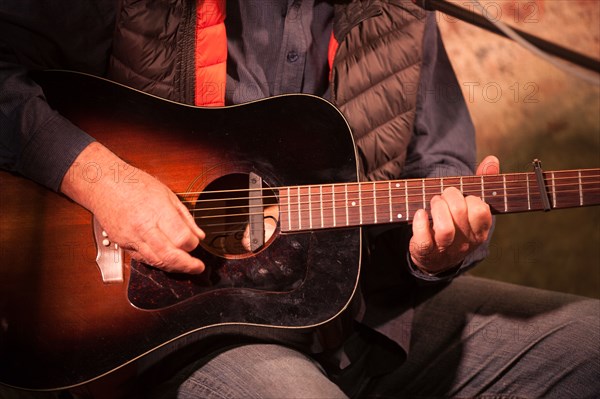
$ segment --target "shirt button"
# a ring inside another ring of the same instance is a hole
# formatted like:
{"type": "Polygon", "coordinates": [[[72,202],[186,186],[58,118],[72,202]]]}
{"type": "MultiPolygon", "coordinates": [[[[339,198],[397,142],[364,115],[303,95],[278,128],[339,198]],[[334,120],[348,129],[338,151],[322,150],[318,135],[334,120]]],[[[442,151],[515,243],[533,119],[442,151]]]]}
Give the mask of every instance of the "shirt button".
{"type": "Polygon", "coordinates": [[[287,55],[287,60],[292,63],[297,61],[299,58],[299,56],[297,52],[295,51],[290,51],[287,55]]]}

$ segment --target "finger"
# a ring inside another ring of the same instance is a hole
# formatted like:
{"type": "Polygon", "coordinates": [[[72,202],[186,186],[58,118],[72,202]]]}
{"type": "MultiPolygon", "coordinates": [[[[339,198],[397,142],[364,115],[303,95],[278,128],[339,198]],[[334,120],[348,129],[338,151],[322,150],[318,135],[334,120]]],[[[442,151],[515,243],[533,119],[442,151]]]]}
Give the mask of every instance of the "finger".
{"type": "Polygon", "coordinates": [[[192,232],[188,226],[180,216],[179,214],[175,213],[170,217],[162,218],[158,223],[158,227],[173,245],[175,247],[187,252],[191,251],[197,247],[199,243],[199,238],[194,234],[192,232]]]}
{"type": "Polygon", "coordinates": [[[142,247],[146,244],[157,258],[149,259],[151,265],[166,271],[173,272],[179,272],[197,274],[202,272],[205,267],[202,261],[193,257],[185,251],[176,247],[162,231],[157,226],[147,231],[144,237],[145,242],[140,245],[142,247]]]}
{"type": "Polygon", "coordinates": [[[155,263],[159,262],[159,259],[151,248],[145,243],[141,242],[142,243],[129,244],[122,246],[125,249],[130,252],[132,258],[139,262],[144,263],[148,265],[152,265],[155,263]]]}
{"type": "Polygon", "coordinates": [[[476,172],[477,175],[492,175],[500,173],[500,164],[498,158],[494,156],[490,155],[485,158],[479,165],[476,172]]]}
{"type": "Polygon", "coordinates": [[[205,234],[201,228],[197,224],[194,217],[189,210],[177,197],[175,202],[177,209],[179,213],[184,219],[186,223],[193,233],[195,235],[200,239],[198,240],[204,240],[205,234]]]}
{"type": "MultiPolygon", "coordinates": [[[[449,187],[442,192],[442,198],[445,202],[450,212],[454,225],[465,237],[469,237],[471,231],[468,216],[468,209],[467,204],[463,195],[457,188],[449,187]]],[[[456,234],[455,232],[453,239],[456,239],[456,234]]]]}
{"type": "Polygon", "coordinates": [[[247,224],[244,231],[241,242],[244,249],[248,252],[252,252],[250,241],[250,226],[251,225],[247,224]]]}
{"type": "Polygon", "coordinates": [[[273,218],[266,218],[264,219],[265,233],[265,241],[267,241],[271,239],[277,228],[277,221],[272,219],[273,218]]]}
{"type": "Polygon", "coordinates": [[[481,244],[487,239],[492,225],[492,217],[489,205],[478,197],[472,196],[465,197],[468,209],[468,218],[470,227],[473,237],[474,244],[481,244]]]}
{"type": "Polygon", "coordinates": [[[410,251],[414,261],[418,264],[423,263],[419,261],[429,255],[434,247],[432,233],[430,225],[429,217],[426,211],[420,208],[413,216],[412,229],[413,234],[410,243],[410,251]]]}
{"type": "Polygon", "coordinates": [[[456,231],[453,218],[447,203],[441,196],[437,195],[430,200],[431,206],[432,225],[433,233],[433,238],[435,246],[442,252],[451,246],[454,240],[456,231]]]}
{"type": "MultiPolygon", "coordinates": [[[[191,227],[189,222],[184,213],[179,210],[179,205],[175,204],[175,212],[168,213],[159,219],[158,224],[159,229],[163,232],[176,247],[188,252],[196,248],[200,242],[200,238],[191,227]]],[[[186,208],[185,212],[189,215],[186,208]]],[[[186,207],[182,204],[180,205],[184,207],[186,207]]]]}

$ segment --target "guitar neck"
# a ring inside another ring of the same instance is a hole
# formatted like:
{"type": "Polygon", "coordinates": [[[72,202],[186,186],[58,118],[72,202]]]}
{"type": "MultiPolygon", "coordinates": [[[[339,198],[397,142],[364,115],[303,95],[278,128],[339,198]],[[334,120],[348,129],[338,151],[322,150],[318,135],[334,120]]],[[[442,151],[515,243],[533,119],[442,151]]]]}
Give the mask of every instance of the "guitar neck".
{"type": "Polygon", "coordinates": [[[478,196],[490,205],[493,214],[501,214],[588,206],[600,204],[600,168],[562,171],[548,171],[542,173],[543,187],[538,184],[537,176],[534,172],[476,176],[449,177],[303,186],[283,187],[279,189],[281,226],[282,231],[287,232],[394,223],[411,222],[414,214],[419,209],[428,209],[431,198],[442,193],[447,187],[457,187],[465,196],[470,195],[478,196]]]}

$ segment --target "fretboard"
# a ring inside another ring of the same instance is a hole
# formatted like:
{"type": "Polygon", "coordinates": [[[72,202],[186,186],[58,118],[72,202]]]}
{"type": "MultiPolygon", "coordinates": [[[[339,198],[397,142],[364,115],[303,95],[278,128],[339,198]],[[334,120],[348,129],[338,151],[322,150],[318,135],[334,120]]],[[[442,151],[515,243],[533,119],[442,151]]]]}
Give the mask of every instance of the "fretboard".
{"type": "Polygon", "coordinates": [[[596,205],[600,204],[600,169],[583,169],[577,170],[543,172],[544,187],[539,187],[535,173],[514,173],[494,175],[433,178],[370,182],[296,186],[279,188],[280,226],[283,231],[298,231],[393,223],[410,222],[418,209],[429,209],[431,197],[442,193],[447,188],[453,186],[460,190],[465,196],[470,195],[479,197],[489,204],[493,214],[511,213],[544,210],[545,206],[542,196],[547,196],[551,209],[557,209],[596,205]]]}

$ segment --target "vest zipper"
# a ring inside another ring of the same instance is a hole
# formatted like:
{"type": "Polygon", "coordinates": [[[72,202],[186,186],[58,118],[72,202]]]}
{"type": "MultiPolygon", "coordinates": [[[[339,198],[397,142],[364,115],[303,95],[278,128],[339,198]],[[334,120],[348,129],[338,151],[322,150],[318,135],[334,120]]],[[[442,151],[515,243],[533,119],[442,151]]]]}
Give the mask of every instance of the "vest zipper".
{"type": "Polygon", "coordinates": [[[195,36],[196,14],[196,1],[182,1],[182,20],[180,26],[180,32],[177,33],[184,39],[178,41],[177,55],[178,59],[177,63],[176,82],[179,93],[180,101],[187,104],[194,104],[195,82],[195,36]]]}

